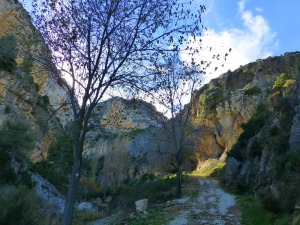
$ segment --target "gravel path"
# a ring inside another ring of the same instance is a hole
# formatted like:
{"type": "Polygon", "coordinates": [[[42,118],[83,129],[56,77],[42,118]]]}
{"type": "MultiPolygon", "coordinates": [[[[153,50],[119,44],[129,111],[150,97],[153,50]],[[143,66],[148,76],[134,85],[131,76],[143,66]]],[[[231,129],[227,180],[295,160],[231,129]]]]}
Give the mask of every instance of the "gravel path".
{"type": "Polygon", "coordinates": [[[222,190],[217,180],[212,179],[200,178],[199,183],[200,192],[197,198],[194,198],[187,202],[185,204],[184,210],[180,212],[178,216],[174,220],[170,221],[168,225],[233,225],[240,225],[240,212],[235,200],[234,196],[227,193],[222,190]]]}

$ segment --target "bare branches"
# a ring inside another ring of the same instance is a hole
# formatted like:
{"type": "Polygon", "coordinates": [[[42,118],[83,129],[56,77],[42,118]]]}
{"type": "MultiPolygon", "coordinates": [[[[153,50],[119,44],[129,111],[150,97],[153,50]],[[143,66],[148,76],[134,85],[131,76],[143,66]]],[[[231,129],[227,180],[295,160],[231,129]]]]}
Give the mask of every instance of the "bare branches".
{"type": "MultiPolygon", "coordinates": [[[[41,57],[34,58],[46,69],[52,72],[57,79],[62,79],[62,83],[68,92],[71,100],[75,124],[73,140],[75,152],[75,164],[67,199],[66,212],[68,216],[63,218],[63,224],[71,224],[72,220],[70,216],[73,207],[77,183],[80,175],[81,161],[84,142],[91,113],[94,108],[104,97],[106,93],[116,90],[133,93],[142,90],[147,93],[151,91],[160,90],[164,96],[170,96],[165,103],[170,104],[170,100],[187,94],[179,91],[176,82],[180,79],[180,85],[191,80],[185,76],[175,73],[176,77],[169,77],[166,81],[167,74],[160,70],[156,71],[156,66],[171,56],[177,57],[182,46],[188,46],[190,54],[194,53],[191,43],[196,40],[195,35],[200,35],[202,27],[200,25],[203,8],[193,9],[191,5],[180,3],[176,0],[37,0],[33,0],[33,10],[32,14],[35,23],[52,53],[52,61],[59,70],[55,68],[41,57]]],[[[170,109],[174,119],[178,109],[182,110],[182,101],[172,103],[170,109]]]]}

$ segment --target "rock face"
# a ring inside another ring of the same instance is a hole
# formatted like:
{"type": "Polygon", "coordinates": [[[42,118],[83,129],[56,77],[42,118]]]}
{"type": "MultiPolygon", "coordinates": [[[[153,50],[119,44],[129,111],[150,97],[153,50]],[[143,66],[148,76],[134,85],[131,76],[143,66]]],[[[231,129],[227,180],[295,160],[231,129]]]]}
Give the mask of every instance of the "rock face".
{"type": "Polygon", "coordinates": [[[163,144],[158,142],[155,135],[159,130],[161,123],[165,118],[155,110],[153,106],[145,102],[138,100],[126,100],[117,97],[108,100],[98,105],[93,112],[91,123],[93,129],[87,133],[87,139],[85,147],[84,157],[90,160],[93,167],[93,175],[105,186],[110,188],[119,186],[121,182],[129,178],[140,178],[145,174],[160,171],[162,162],[159,162],[158,157],[162,157],[156,153],[163,144]]]}
{"type": "Polygon", "coordinates": [[[258,60],[232,72],[230,71],[213,80],[198,91],[194,106],[193,125],[200,129],[200,133],[195,133],[196,136],[197,148],[201,153],[203,158],[218,157],[223,153],[229,151],[236,142],[238,138],[243,131],[241,125],[248,122],[253,116],[257,112],[257,108],[263,105],[272,109],[270,96],[273,84],[278,76],[284,72],[295,78],[299,74],[298,67],[300,60],[300,53],[291,53],[280,57],[271,57],[264,60],[258,60]],[[255,93],[255,88],[258,88],[255,93]]]}
{"type": "Polygon", "coordinates": [[[11,121],[23,120],[29,123],[35,138],[35,147],[26,155],[34,162],[39,161],[47,157],[49,147],[52,142],[57,129],[61,129],[61,126],[56,117],[51,118],[53,111],[46,97],[41,96],[37,93],[36,86],[27,74],[19,70],[17,70],[12,73],[0,70],[0,121],[1,125],[5,120],[13,120],[11,121]]]}
{"type": "MultiPolygon", "coordinates": [[[[0,0],[0,37],[6,35],[10,34],[14,35],[17,39],[18,43],[18,53],[16,61],[19,66],[23,64],[26,57],[24,55],[24,51],[28,51],[36,55],[41,55],[44,57],[51,57],[50,53],[47,47],[44,43],[40,35],[37,31],[32,24],[31,19],[29,15],[18,1],[10,0],[0,0]]],[[[36,84],[39,86],[38,93],[41,95],[47,95],[49,98],[51,103],[57,108],[61,105],[60,104],[66,101],[67,97],[65,90],[63,89],[51,75],[49,72],[43,70],[38,64],[33,62],[31,76],[36,84]]]]}
{"type": "Polygon", "coordinates": [[[193,133],[193,139],[202,161],[211,158],[217,159],[227,154],[227,164],[224,175],[224,181],[229,185],[234,186],[243,191],[254,191],[263,195],[268,204],[274,206],[274,210],[292,210],[300,194],[298,190],[300,172],[299,168],[300,152],[299,106],[300,102],[299,82],[300,78],[300,53],[296,52],[277,57],[272,57],[254,62],[240,68],[233,72],[229,71],[207,84],[196,93],[197,98],[193,103],[194,108],[192,124],[198,131],[193,133]]]}
{"type": "Polygon", "coordinates": [[[32,162],[37,162],[47,157],[48,149],[54,138],[55,133],[61,128],[61,121],[65,124],[69,119],[69,111],[65,106],[57,110],[67,99],[67,95],[64,89],[58,85],[57,81],[51,77],[50,73],[43,70],[39,65],[28,58],[26,52],[37,54],[43,54],[43,57],[50,57],[50,54],[40,35],[32,25],[30,17],[18,1],[10,0],[0,0],[0,38],[10,35],[16,39],[16,45],[11,47],[16,48],[16,68],[12,71],[7,71],[0,67],[0,123],[2,124],[4,120],[23,120],[28,121],[33,130],[36,141],[35,147],[28,155],[32,162]]]}

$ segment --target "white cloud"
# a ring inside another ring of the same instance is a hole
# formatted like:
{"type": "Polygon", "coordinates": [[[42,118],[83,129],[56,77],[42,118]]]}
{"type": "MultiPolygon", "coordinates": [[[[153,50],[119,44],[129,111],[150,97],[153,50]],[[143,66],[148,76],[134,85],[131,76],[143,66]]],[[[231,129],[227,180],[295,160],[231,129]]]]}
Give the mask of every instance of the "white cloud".
{"type": "MultiPolygon", "coordinates": [[[[233,70],[237,68],[241,65],[244,65],[259,58],[264,58],[272,55],[272,50],[274,45],[276,33],[272,31],[264,17],[260,15],[254,15],[254,13],[246,9],[246,0],[242,0],[238,3],[239,7],[239,13],[242,24],[242,28],[228,28],[221,31],[215,31],[214,29],[207,31],[203,37],[197,37],[202,40],[202,44],[203,52],[197,56],[197,60],[213,61],[211,65],[207,70],[206,82],[212,78],[216,77],[229,70],[233,70]],[[233,49],[228,55],[226,62],[223,58],[230,48],[233,49]],[[220,60],[214,60],[212,56],[220,54],[220,60]],[[219,69],[215,70],[216,66],[219,69]],[[222,67],[223,63],[225,67],[222,67]]],[[[184,55],[182,57],[188,60],[188,56],[184,55]]]]}

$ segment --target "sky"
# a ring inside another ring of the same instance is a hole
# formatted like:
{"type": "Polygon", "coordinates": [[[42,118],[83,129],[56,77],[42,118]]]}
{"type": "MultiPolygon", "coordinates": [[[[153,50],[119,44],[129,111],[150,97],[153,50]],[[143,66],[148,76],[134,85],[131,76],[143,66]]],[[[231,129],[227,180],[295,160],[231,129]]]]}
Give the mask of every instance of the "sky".
{"type": "MultiPolygon", "coordinates": [[[[200,4],[205,5],[207,9],[202,18],[203,24],[209,28],[201,37],[204,50],[198,57],[198,60],[212,61],[211,67],[207,69],[206,75],[203,79],[204,84],[212,79],[229,70],[234,70],[241,66],[259,59],[266,58],[270,56],[278,56],[287,52],[300,51],[300,0],[203,0],[194,0],[194,4],[200,4]],[[213,59],[213,55],[217,55],[220,54],[220,60],[213,59]],[[229,52],[226,61],[222,58],[229,52]]],[[[29,10],[32,0],[22,0],[25,4],[29,10]]],[[[190,59],[186,58],[187,62],[190,59]]]]}
{"type": "Polygon", "coordinates": [[[205,79],[206,82],[229,70],[233,70],[248,63],[271,56],[278,56],[287,52],[300,51],[300,0],[218,0],[196,0],[197,4],[204,4],[207,10],[203,15],[203,24],[208,27],[208,31],[204,33],[202,38],[203,46],[207,46],[206,51],[201,54],[199,58],[211,59],[213,55],[219,54],[223,57],[229,49],[232,49],[226,61],[222,60],[212,60],[212,66],[208,70],[205,79]],[[208,50],[212,47],[211,51],[208,50]]]}

